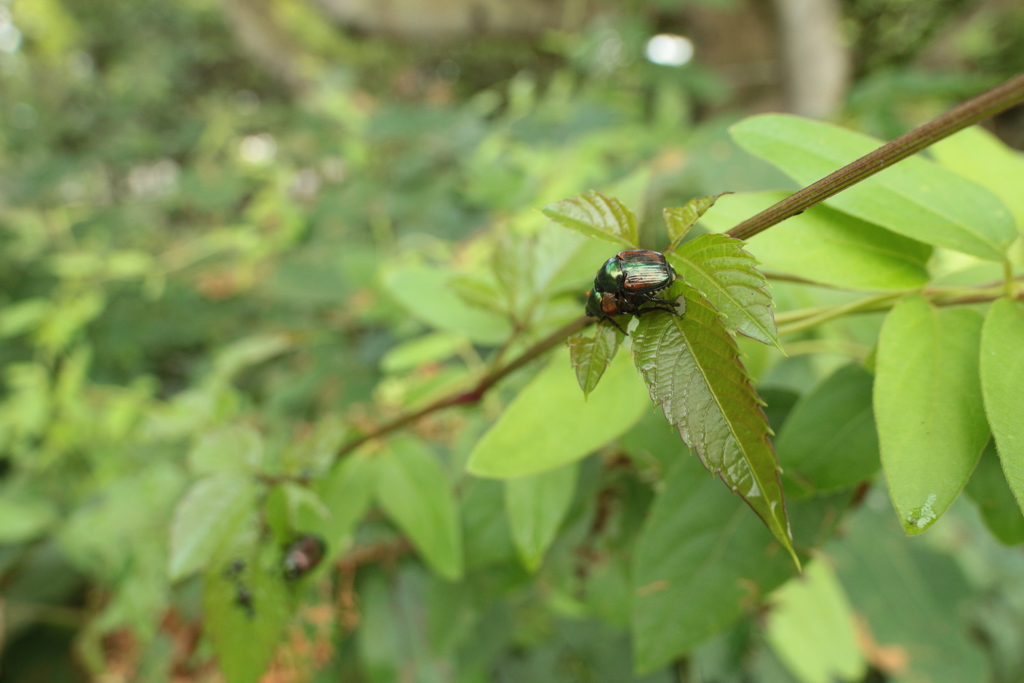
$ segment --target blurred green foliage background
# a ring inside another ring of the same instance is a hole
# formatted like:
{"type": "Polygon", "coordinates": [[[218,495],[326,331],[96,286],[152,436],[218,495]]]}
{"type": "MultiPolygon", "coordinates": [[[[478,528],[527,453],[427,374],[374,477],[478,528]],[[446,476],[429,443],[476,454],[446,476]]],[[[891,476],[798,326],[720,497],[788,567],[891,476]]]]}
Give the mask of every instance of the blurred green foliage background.
{"type": "MultiPolygon", "coordinates": [[[[781,8],[760,0],[541,2],[471,20],[472,8],[409,2],[394,5],[401,19],[378,16],[361,5],[294,0],[0,0],[0,679],[7,681],[205,681],[218,679],[204,631],[198,577],[172,584],[167,577],[169,520],[175,505],[196,475],[189,450],[216,426],[234,424],[256,433],[268,471],[319,471],[343,439],[452,388],[483,367],[511,324],[485,305],[469,306],[472,328],[449,329],[431,282],[458,272],[455,290],[477,305],[495,289],[481,272],[505,227],[539,231],[543,204],[590,188],[607,189],[650,216],[699,194],[793,188],[787,178],[733,146],[724,129],[746,113],[788,107],[781,46],[791,37],[774,21],[781,8]],[[648,40],[658,32],[688,36],[696,52],[685,66],[658,65],[645,56],[648,40]]],[[[267,681],[815,681],[791,659],[804,617],[766,627],[760,607],[670,667],[640,676],[633,674],[622,558],[581,570],[580,555],[611,557],[627,546],[652,498],[649,476],[585,463],[553,555],[536,576],[523,570],[493,509],[502,493],[460,472],[465,456],[501,402],[494,396],[479,410],[440,414],[416,431],[441,453],[462,502],[469,592],[455,589],[400,552],[324,577],[309,592],[267,681]],[[609,530],[600,527],[601,496],[610,485],[625,497],[609,530]]],[[[786,598],[791,609],[833,598],[837,574],[858,616],[851,680],[1024,681],[1024,556],[997,543],[964,501],[927,539],[903,539],[883,497],[872,489],[835,553],[837,568],[809,585],[821,594],[786,598]]],[[[842,0],[838,44],[849,66],[832,118],[882,137],[890,137],[1024,69],[1024,12],[1018,3],[981,0],[842,0]]],[[[770,410],[791,404],[838,364],[796,356],[759,370],[770,410]]],[[[534,311],[532,334],[582,313],[582,286],[534,311]]],[[[383,516],[371,512],[355,534],[358,547],[398,538],[383,516]]],[[[1024,146],[1024,116],[1010,112],[994,128],[1010,145],[1024,146]]],[[[624,441],[630,459],[652,449],[648,428],[624,441]]],[[[1004,520],[1005,541],[1024,541],[1024,520],[1004,520]]],[[[643,242],[655,248],[663,239],[651,219],[643,222],[643,242]]],[[[604,257],[599,250],[579,267],[581,283],[604,257]]]]}

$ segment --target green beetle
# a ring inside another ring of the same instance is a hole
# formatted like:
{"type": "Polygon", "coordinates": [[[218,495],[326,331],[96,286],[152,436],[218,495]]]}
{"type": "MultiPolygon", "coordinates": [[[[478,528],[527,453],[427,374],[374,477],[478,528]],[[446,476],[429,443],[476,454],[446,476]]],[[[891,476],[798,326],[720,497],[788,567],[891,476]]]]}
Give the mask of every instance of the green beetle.
{"type": "Polygon", "coordinates": [[[588,297],[586,308],[586,315],[596,318],[600,321],[606,319],[610,320],[617,328],[625,334],[626,330],[615,320],[615,316],[626,315],[641,315],[645,312],[653,310],[662,310],[678,314],[677,304],[652,297],[638,298],[642,295],[636,295],[620,293],[599,292],[595,289],[587,293],[588,297]],[[650,300],[654,304],[647,308],[641,309],[640,305],[650,300]]]}
{"type": "Polygon", "coordinates": [[[630,303],[638,304],[643,301],[657,301],[653,294],[670,286],[677,277],[673,268],[662,253],[649,250],[626,250],[607,260],[598,271],[594,285],[595,291],[603,293],[622,294],[633,299],[630,303]]]}

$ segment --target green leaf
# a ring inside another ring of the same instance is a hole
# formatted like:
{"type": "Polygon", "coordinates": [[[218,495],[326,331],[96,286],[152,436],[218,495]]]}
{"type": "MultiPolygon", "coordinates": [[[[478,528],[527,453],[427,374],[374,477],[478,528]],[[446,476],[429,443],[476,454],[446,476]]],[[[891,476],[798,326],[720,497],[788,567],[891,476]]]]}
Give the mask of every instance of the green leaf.
{"type": "Polygon", "coordinates": [[[221,670],[227,683],[257,683],[264,673],[283,635],[291,613],[289,593],[282,576],[279,552],[273,547],[254,548],[237,557],[245,564],[240,571],[232,572],[227,569],[227,562],[211,566],[205,574],[203,600],[205,631],[209,636],[221,670]]]}
{"type": "MultiPolygon", "coordinates": [[[[819,204],[751,238],[748,247],[766,269],[794,275],[813,281],[851,289],[872,291],[912,289],[928,283],[927,263],[933,250],[930,246],[819,204]]],[[[787,193],[765,193],[740,194],[723,197],[702,219],[702,223],[710,229],[723,232],[785,198],[787,193]]]]}
{"type": "Polygon", "coordinates": [[[460,350],[469,347],[469,342],[465,335],[439,332],[424,335],[408,341],[403,342],[388,350],[381,359],[381,367],[384,372],[391,373],[406,372],[430,364],[442,362],[456,355],[460,350]]]}
{"type": "Polygon", "coordinates": [[[983,453],[976,468],[966,486],[965,491],[977,505],[986,525],[996,538],[1006,545],[1016,545],[1024,542],[1024,517],[1002,471],[994,442],[990,441],[983,453]]]}
{"type": "Polygon", "coordinates": [[[377,459],[376,497],[387,514],[408,537],[427,563],[440,575],[451,580],[459,580],[463,572],[463,558],[461,528],[459,524],[457,505],[444,472],[436,458],[419,442],[409,437],[392,440],[386,453],[377,459]]]}
{"type": "Polygon", "coordinates": [[[864,617],[862,632],[868,641],[888,650],[890,667],[888,679],[899,682],[959,683],[991,680],[986,654],[972,631],[971,619],[962,617],[967,602],[975,594],[953,558],[937,552],[924,543],[908,541],[891,516],[867,503],[846,521],[843,536],[827,546],[826,551],[835,561],[836,571],[855,611],[864,617]]]}
{"type": "Polygon", "coordinates": [[[219,428],[202,436],[189,453],[188,459],[190,468],[194,473],[202,475],[226,471],[257,471],[262,464],[263,452],[263,445],[261,436],[257,431],[246,425],[232,425],[219,428]]]}
{"type": "Polygon", "coordinates": [[[873,376],[858,364],[852,363],[841,368],[800,399],[782,427],[775,441],[786,490],[795,495],[810,495],[849,487],[872,477],[880,467],[878,439],[872,407],[873,376]]]}
{"type": "Polygon", "coordinates": [[[543,210],[544,214],[564,226],[588,236],[597,237],[630,248],[639,248],[637,221],[632,212],[616,199],[608,197],[596,192],[590,192],[547,205],[543,210]]]}
{"type": "Polygon", "coordinates": [[[793,550],[776,458],[768,437],[770,430],[759,399],[739,358],[738,346],[723,325],[716,310],[697,290],[687,284],[677,283],[686,300],[685,316],[656,311],[644,315],[633,336],[635,362],[649,388],[652,401],[662,406],[669,423],[677,427],[684,442],[695,450],[708,470],[716,474],[748,503],[799,565],[793,550]]]}
{"type": "Polygon", "coordinates": [[[300,514],[298,528],[309,533],[315,533],[326,540],[331,554],[341,552],[348,544],[356,525],[371,504],[375,485],[375,461],[361,452],[355,452],[334,466],[330,472],[317,483],[316,492],[327,509],[328,515],[324,517],[307,508],[300,514]]]}
{"type": "Polygon", "coordinates": [[[407,310],[412,317],[436,329],[468,336],[472,341],[482,344],[499,344],[507,338],[511,330],[508,321],[503,317],[494,313],[468,304],[457,294],[449,283],[450,273],[440,268],[424,266],[408,266],[385,273],[383,280],[388,292],[407,310]]]}
{"type": "Polygon", "coordinates": [[[803,575],[795,577],[772,595],[773,604],[766,630],[767,639],[778,656],[801,683],[831,683],[838,680],[847,681],[861,680],[865,672],[866,663],[859,649],[855,624],[855,616],[843,589],[828,562],[819,560],[811,563],[803,575]]]}
{"type": "Polygon", "coordinates": [[[757,267],[758,261],[743,248],[743,242],[722,234],[705,234],[687,243],[667,255],[668,260],[685,281],[699,290],[720,313],[727,328],[766,344],[779,346],[771,296],[767,290],[767,280],[757,267]]]}
{"type": "Polygon", "coordinates": [[[626,432],[650,408],[647,393],[632,367],[627,354],[619,354],[609,367],[599,388],[586,399],[580,392],[567,349],[554,353],[548,365],[518,394],[498,420],[478,442],[470,456],[467,467],[470,473],[481,477],[507,478],[539,473],[580,459],[626,432]]]}
{"type": "Polygon", "coordinates": [[[186,493],[177,506],[172,523],[170,545],[169,576],[172,581],[184,578],[205,568],[219,545],[234,532],[241,523],[255,508],[257,487],[250,477],[230,472],[225,472],[209,476],[196,482],[186,493]]]}
{"type": "Polygon", "coordinates": [[[989,438],[989,428],[985,418],[978,367],[982,318],[974,311],[962,308],[936,309],[920,296],[904,298],[889,314],[881,330],[877,354],[874,405],[883,467],[893,503],[907,534],[918,534],[932,525],[946,510],[963,488],[989,438]]]}
{"type": "Polygon", "coordinates": [[[1003,203],[1015,217],[1018,230],[1024,231],[1024,193],[1020,190],[1024,182],[1024,155],[1002,143],[997,137],[979,126],[972,126],[933,145],[928,149],[939,163],[950,170],[992,191],[1003,203]]]}
{"type": "Polygon", "coordinates": [[[1008,299],[1000,299],[992,304],[985,320],[982,334],[980,371],[985,408],[1008,484],[1022,509],[1024,508],[1024,398],[1021,388],[1024,384],[1024,306],[1008,299]]]}
{"type": "MultiPolygon", "coordinates": [[[[997,197],[987,190],[921,157],[911,157],[849,188],[827,200],[827,204],[849,214],[918,240],[996,261],[1004,261],[1007,248],[1016,235],[1013,218],[997,197]]],[[[826,123],[782,114],[765,114],[745,119],[729,128],[734,140],[747,151],[774,164],[801,185],[808,185],[880,147],[884,143],[874,138],[826,123]]]]}
{"type": "Polygon", "coordinates": [[[527,569],[532,572],[537,570],[567,513],[575,491],[578,466],[573,463],[550,471],[535,475],[511,479],[505,481],[505,504],[507,517],[520,558],[527,569]]]}
{"type": "Polygon", "coordinates": [[[721,195],[706,197],[697,197],[690,200],[682,207],[664,208],[663,215],[671,245],[666,251],[674,251],[679,245],[693,226],[716,201],[721,195]]]}
{"type": "MultiPolygon", "coordinates": [[[[712,636],[728,628],[745,613],[758,609],[758,600],[795,573],[794,564],[762,523],[753,516],[739,498],[728,494],[719,483],[704,473],[695,459],[680,457],[668,468],[656,498],[639,535],[633,555],[633,587],[632,627],[637,669],[647,672],[675,660],[712,636]]],[[[848,495],[798,501],[792,505],[795,534],[801,547],[821,544],[848,504],[848,495]]]]}
{"type": "Polygon", "coordinates": [[[32,540],[44,534],[57,520],[57,511],[51,502],[43,498],[29,498],[5,492],[0,498],[0,544],[16,544],[32,540]]]}
{"type": "Polygon", "coordinates": [[[615,356],[624,336],[612,323],[602,320],[595,328],[593,336],[578,334],[568,339],[571,362],[575,370],[577,379],[585,397],[594,389],[615,356]]]}

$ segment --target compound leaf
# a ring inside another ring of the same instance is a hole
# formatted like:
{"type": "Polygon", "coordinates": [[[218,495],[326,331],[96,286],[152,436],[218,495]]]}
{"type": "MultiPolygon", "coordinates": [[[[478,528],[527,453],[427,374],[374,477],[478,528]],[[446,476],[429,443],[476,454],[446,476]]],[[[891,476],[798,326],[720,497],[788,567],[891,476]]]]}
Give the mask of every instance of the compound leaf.
{"type": "Polygon", "coordinates": [[[666,251],[674,251],[679,245],[692,227],[716,201],[721,195],[714,196],[696,197],[690,200],[682,207],[664,208],[663,215],[671,245],[666,251]]]}
{"type": "Polygon", "coordinates": [[[580,386],[586,397],[595,388],[618,350],[624,335],[610,322],[603,321],[597,325],[593,336],[582,334],[575,335],[568,340],[571,360],[580,386]]]}

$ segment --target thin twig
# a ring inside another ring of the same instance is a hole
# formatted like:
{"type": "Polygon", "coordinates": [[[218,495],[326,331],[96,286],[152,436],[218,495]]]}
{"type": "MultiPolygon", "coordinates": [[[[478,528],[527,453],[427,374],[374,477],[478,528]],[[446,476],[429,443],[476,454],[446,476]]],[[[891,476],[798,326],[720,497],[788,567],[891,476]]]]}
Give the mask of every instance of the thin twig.
{"type": "Polygon", "coordinates": [[[916,128],[790,196],[732,228],[727,234],[735,238],[745,240],[799,213],[944,138],[984,119],[1024,102],[1024,73],[990,90],[955,107],[944,114],[916,128]]]}

